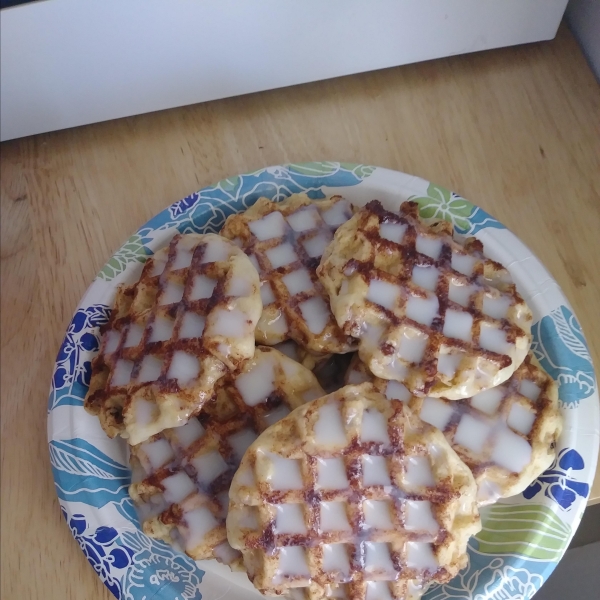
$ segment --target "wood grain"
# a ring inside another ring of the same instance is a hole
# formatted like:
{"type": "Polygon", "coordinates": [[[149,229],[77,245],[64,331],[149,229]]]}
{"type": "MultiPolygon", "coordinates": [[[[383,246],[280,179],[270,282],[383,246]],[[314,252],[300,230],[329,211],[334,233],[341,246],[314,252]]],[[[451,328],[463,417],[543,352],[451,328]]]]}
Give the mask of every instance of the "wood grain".
{"type": "MultiPolygon", "coordinates": [[[[582,324],[596,365],[600,365],[600,162],[600,90],[570,33],[563,27],[553,42],[462,56],[114,121],[9,142],[2,144],[1,178],[2,472],[2,597],[55,599],[110,598],[63,523],[53,487],[46,443],[46,399],[54,358],[76,304],[102,265],[134,230],[168,204],[226,176],[274,164],[326,159],[367,163],[404,171],[443,184],[482,206],[511,228],[542,260],[569,298],[582,324]]],[[[600,501],[600,483],[597,479],[591,496],[600,501]]]]}

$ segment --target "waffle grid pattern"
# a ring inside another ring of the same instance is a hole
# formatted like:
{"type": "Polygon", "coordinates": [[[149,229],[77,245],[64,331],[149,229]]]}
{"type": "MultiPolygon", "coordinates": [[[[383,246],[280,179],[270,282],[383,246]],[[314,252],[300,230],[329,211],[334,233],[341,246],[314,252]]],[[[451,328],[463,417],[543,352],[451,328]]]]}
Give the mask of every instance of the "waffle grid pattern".
{"type": "Polygon", "coordinates": [[[131,461],[136,480],[129,489],[138,509],[144,530],[147,534],[170,543],[176,542],[195,560],[215,558],[234,567],[240,567],[240,553],[232,550],[227,541],[225,522],[229,500],[228,495],[230,483],[246,449],[263,430],[306,401],[322,395],[323,391],[310,371],[273,349],[258,347],[254,358],[246,363],[238,376],[227,376],[219,383],[216,400],[206,404],[199,415],[184,426],[166,430],[147,441],[131,448],[131,461]],[[243,378],[254,375],[262,379],[262,396],[252,398],[251,405],[247,404],[239,387],[240,382],[253,392],[257,387],[243,378]],[[271,371],[271,386],[265,386],[265,367],[271,371]]]}
{"type": "Polygon", "coordinates": [[[404,202],[399,213],[386,212],[378,201],[372,201],[347,223],[339,228],[317,271],[331,298],[332,308],[342,329],[350,335],[360,338],[359,352],[373,373],[383,378],[404,381],[414,394],[450,397],[454,400],[494,385],[506,379],[523,360],[530,344],[531,312],[518,294],[508,272],[501,265],[485,258],[481,241],[471,238],[462,245],[452,239],[452,226],[443,221],[430,227],[420,221],[416,203],[404,202]]]}
{"type": "Polygon", "coordinates": [[[100,351],[93,362],[90,389],[85,401],[86,409],[99,416],[104,429],[111,436],[121,433],[134,444],[167,427],[176,425],[198,412],[204,402],[212,396],[215,383],[229,370],[237,367],[243,359],[251,357],[254,351],[254,329],[261,311],[258,275],[243,252],[219,236],[190,234],[175,236],[167,248],[159,251],[146,263],[138,283],[119,290],[110,320],[104,328],[100,351]]]}
{"type": "Polygon", "coordinates": [[[418,596],[422,581],[445,581],[458,570],[457,557],[465,551],[468,536],[478,529],[478,514],[475,507],[475,485],[468,469],[457,460],[451,465],[443,455],[447,445],[442,435],[425,425],[416,434],[409,420],[417,421],[401,403],[391,403],[366,385],[346,388],[312,403],[270,429],[249,449],[232,484],[228,527],[230,543],[243,552],[246,566],[255,585],[265,593],[281,593],[296,588],[294,597],[316,599],[327,597],[358,599],[377,597],[399,600],[418,596]],[[453,529],[455,504],[461,496],[465,507],[472,501],[465,518],[467,532],[453,529]],[[457,554],[456,546],[465,545],[457,554]]]}
{"type": "Polygon", "coordinates": [[[415,397],[400,383],[386,381],[372,376],[356,354],[353,358],[345,381],[354,384],[371,380],[376,388],[389,399],[404,401],[421,419],[442,431],[454,450],[471,470],[479,487],[478,496],[480,504],[494,502],[500,497],[508,497],[519,493],[550,465],[555,456],[555,446],[561,430],[557,384],[536,362],[531,353],[508,380],[499,386],[462,400],[453,401],[443,398],[415,397]]]}
{"type": "Polygon", "coordinates": [[[256,331],[257,342],[272,345],[291,339],[295,341],[302,347],[317,353],[344,353],[355,347],[355,343],[340,331],[331,312],[324,290],[316,275],[316,269],[322,254],[338,226],[349,219],[353,212],[349,202],[337,195],[321,201],[313,201],[304,195],[294,195],[282,202],[275,203],[265,198],[259,199],[255,205],[243,213],[229,216],[220,234],[241,245],[250,257],[261,276],[261,293],[264,309],[256,331]]]}

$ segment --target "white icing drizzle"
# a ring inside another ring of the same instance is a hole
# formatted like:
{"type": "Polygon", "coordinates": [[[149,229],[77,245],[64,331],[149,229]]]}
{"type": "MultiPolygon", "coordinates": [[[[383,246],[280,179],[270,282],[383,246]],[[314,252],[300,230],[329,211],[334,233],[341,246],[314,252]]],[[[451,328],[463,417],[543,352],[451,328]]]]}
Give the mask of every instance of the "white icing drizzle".
{"type": "Polygon", "coordinates": [[[184,520],[187,531],[183,532],[186,543],[186,550],[191,551],[204,542],[206,535],[219,524],[208,508],[204,507],[200,507],[185,514],[184,520]]]}
{"type": "Polygon", "coordinates": [[[380,226],[380,237],[389,241],[399,244],[401,243],[404,237],[407,228],[407,224],[393,223],[381,223],[380,226]]]}
{"type": "Polygon", "coordinates": [[[184,425],[180,427],[175,428],[172,432],[180,446],[187,449],[193,443],[204,435],[204,429],[197,419],[193,418],[184,425]]]}
{"type": "Polygon", "coordinates": [[[480,333],[480,346],[487,350],[501,354],[509,354],[512,346],[507,341],[505,332],[497,328],[482,322],[480,333]]]}
{"type": "Polygon", "coordinates": [[[180,387],[184,388],[187,386],[198,377],[200,370],[200,365],[197,357],[182,351],[175,351],[173,354],[170,366],[167,374],[167,378],[177,380],[180,387]]]}
{"type": "Polygon", "coordinates": [[[304,519],[304,512],[302,504],[277,504],[276,507],[275,533],[280,534],[306,534],[307,530],[304,519]]]}
{"type": "Polygon", "coordinates": [[[179,338],[182,339],[198,338],[202,337],[206,321],[205,317],[189,311],[184,314],[179,331],[179,338]]]}
{"type": "Polygon", "coordinates": [[[420,419],[443,431],[448,423],[453,413],[453,408],[443,401],[436,398],[426,397],[423,401],[420,413],[420,419]]]}
{"type": "Polygon", "coordinates": [[[275,297],[270,284],[266,281],[262,281],[260,289],[261,299],[264,307],[265,306],[275,302],[275,297]]]}
{"type": "Polygon", "coordinates": [[[181,243],[180,243],[177,248],[175,260],[173,262],[171,266],[171,270],[177,270],[189,267],[191,264],[193,256],[193,252],[183,247],[181,243]]]}
{"type": "Polygon", "coordinates": [[[213,336],[219,335],[225,337],[240,338],[247,334],[248,329],[247,316],[242,311],[235,309],[231,310],[223,309],[216,309],[213,313],[208,326],[206,335],[213,336]]]}
{"type": "Polygon", "coordinates": [[[395,381],[389,381],[386,386],[385,395],[387,399],[392,400],[399,400],[403,402],[407,401],[411,398],[411,394],[408,390],[402,383],[395,381]]]}
{"type": "Polygon", "coordinates": [[[447,353],[440,353],[438,357],[438,362],[437,364],[438,372],[449,378],[453,378],[463,358],[463,352],[458,351],[447,353]]]}
{"type": "Polygon", "coordinates": [[[407,317],[419,323],[430,326],[433,321],[439,314],[439,302],[437,296],[433,295],[429,295],[425,298],[409,295],[406,306],[406,313],[407,317]]]}
{"type": "Polygon", "coordinates": [[[412,281],[418,286],[429,291],[435,291],[439,275],[439,271],[437,268],[430,266],[414,266],[412,273],[412,281]]]}
{"type": "Polygon", "coordinates": [[[390,530],[394,527],[391,514],[390,505],[388,501],[372,500],[367,500],[363,502],[363,508],[365,520],[365,526],[369,528],[374,528],[386,530],[390,530]]]}
{"type": "Polygon", "coordinates": [[[351,215],[351,211],[349,202],[343,199],[337,201],[333,206],[326,210],[321,212],[321,216],[326,223],[332,228],[336,228],[348,220],[351,215]]]}
{"type": "Polygon", "coordinates": [[[325,302],[321,297],[314,297],[299,304],[300,311],[310,331],[316,335],[320,334],[325,328],[329,320],[330,313],[328,305],[325,302]]]}
{"type": "Polygon", "coordinates": [[[366,585],[366,593],[365,600],[395,600],[391,593],[389,587],[388,583],[385,581],[369,581],[366,585]]]}
{"type": "Polygon", "coordinates": [[[230,250],[229,243],[223,239],[217,238],[219,239],[211,239],[206,245],[201,263],[205,264],[207,263],[228,261],[230,250]]]}
{"type": "Polygon", "coordinates": [[[466,254],[462,254],[457,252],[453,252],[451,260],[451,268],[467,276],[471,276],[474,270],[477,260],[475,257],[466,254]]]}
{"type": "Polygon", "coordinates": [[[147,473],[151,473],[173,460],[175,456],[173,450],[167,440],[163,439],[160,439],[155,441],[143,443],[141,449],[143,455],[147,458],[148,464],[144,464],[147,473]]]}
{"type": "Polygon", "coordinates": [[[143,336],[144,331],[144,327],[134,322],[129,328],[125,342],[123,347],[125,348],[134,347],[138,346],[143,336]]]}
{"type": "Polygon", "coordinates": [[[439,525],[433,515],[430,501],[418,501],[412,500],[406,501],[405,510],[405,526],[408,531],[423,531],[435,535],[439,529],[439,525]]]}
{"type": "Polygon", "coordinates": [[[376,279],[373,279],[369,284],[368,292],[366,298],[366,299],[387,309],[393,310],[397,303],[401,293],[400,287],[385,281],[376,279]]]}
{"type": "Polygon", "coordinates": [[[442,248],[442,242],[439,238],[435,237],[431,237],[419,234],[416,239],[416,251],[421,254],[427,255],[435,260],[438,258],[442,248]]]}
{"type": "Polygon", "coordinates": [[[388,544],[384,543],[364,542],[366,552],[365,553],[365,571],[368,573],[381,573],[392,576],[390,578],[391,580],[396,573],[391,558],[388,544]]]}
{"type": "Polygon", "coordinates": [[[382,456],[362,455],[363,481],[363,486],[373,486],[377,485],[390,486],[391,482],[386,459],[382,456]]]}
{"type": "Polygon", "coordinates": [[[119,359],[116,364],[112,375],[111,384],[113,386],[123,386],[129,384],[131,378],[131,374],[134,364],[132,361],[125,360],[123,359],[119,359]]]}
{"type": "Polygon", "coordinates": [[[367,409],[363,411],[361,426],[360,440],[364,443],[369,442],[375,442],[388,446],[390,443],[387,427],[387,419],[382,413],[375,409],[367,409]]]}
{"type": "Polygon", "coordinates": [[[152,327],[152,331],[149,340],[151,342],[166,341],[170,339],[172,335],[174,325],[174,321],[170,319],[166,319],[161,317],[156,317],[153,323],[152,327]]]}
{"type": "Polygon", "coordinates": [[[313,290],[313,284],[307,269],[302,268],[291,272],[283,277],[282,280],[289,293],[293,296],[302,292],[307,292],[313,290]]]}
{"type": "Polygon", "coordinates": [[[536,417],[535,413],[528,408],[520,404],[516,403],[512,405],[507,421],[508,426],[512,429],[524,435],[528,435],[530,432],[536,417]]]}
{"type": "Polygon", "coordinates": [[[404,329],[400,342],[397,354],[403,360],[410,363],[419,363],[422,359],[427,345],[428,337],[426,334],[414,329],[404,329]]]}
{"type": "Polygon", "coordinates": [[[454,435],[453,442],[477,454],[481,453],[487,439],[488,439],[492,429],[490,424],[481,421],[468,414],[462,416],[454,435]]]}
{"type": "Polygon", "coordinates": [[[406,471],[404,478],[404,482],[407,487],[412,488],[429,487],[434,485],[435,483],[428,458],[424,456],[408,456],[405,463],[406,471]]]}
{"type": "Polygon", "coordinates": [[[348,576],[350,572],[350,566],[348,554],[345,544],[323,544],[323,570],[328,573],[337,572],[344,578],[348,576]]]}
{"type": "Polygon", "coordinates": [[[448,337],[458,339],[469,342],[472,338],[472,331],[473,319],[472,315],[467,312],[464,312],[451,309],[447,309],[445,315],[443,330],[443,334],[448,337]]]}
{"type": "Polygon", "coordinates": [[[164,494],[165,499],[171,504],[181,502],[188,496],[196,491],[195,484],[185,472],[181,471],[165,478],[161,482],[165,489],[164,494]]]}
{"type": "Polygon", "coordinates": [[[320,527],[322,532],[341,531],[350,531],[351,528],[345,508],[345,502],[335,501],[333,502],[320,502],[320,527]]]}
{"type": "Polygon", "coordinates": [[[519,393],[524,396],[535,402],[538,399],[541,392],[541,388],[537,384],[532,381],[528,380],[521,380],[519,387],[519,393]]]}
{"type": "Polygon", "coordinates": [[[141,398],[137,398],[134,402],[135,402],[135,417],[137,422],[142,426],[147,425],[153,421],[156,410],[156,405],[141,398]]]}
{"type": "Polygon", "coordinates": [[[310,572],[305,553],[304,548],[297,546],[289,546],[279,548],[279,564],[273,581],[280,582],[282,578],[292,577],[293,578],[301,577],[310,578],[310,572]]]}
{"type": "Polygon", "coordinates": [[[156,381],[160,375],[163,363],[163,359],[152,355],[147,355],[143,358],[140,370],[136,379],[137,383],[142,383],[156,381]]]}
{"type": "Polygon", "coordinates": [[[478,393],[469,400],[472,407],[491,416],[496,414],[499,406],[506,393],[506,388],[500,385],[499,387],[491,388],[478,393]]]}
{"type": "Polygon", "coordinates": [[[172,281],[168,281],[166,286],[164,290],[160,296],[159,303],[161,305],[167,305],[174,304],[180,302],[183,296],[184,290],[184,286],[180,284],[176,283],[172,281]]]}
{"type": "Polygon", "coordinates": [[[286,220],[295,232],[304,232],[319,227],[322,221],[319,215],[317,208],[313,205],[304,207],[287,216],[286,220]]]}
{"type": "Polygon", "coordinates": [[[369,375],[357,369],[353,368],[348,374],[348,384],[353,385],[363,383],[371,380],[369,375]]]}
{"type": "Polygon", "coordinates": [[[243,456],[247,449],[254,441],[257,437],[257,435],[253,430],[245,429],[229,436],[228,441],[232,448],[235,459],[241,462],[243,456]]]}
{"type": "Polygon", "coordinates": [[[249,222],[248,226],[253,235],[260,241],[276,238],[283,237],[286,231],[286,223],[284,218],[280,212],[275,211],[260,219],[249,222]]]}
{"type": "Polygon", "coordinates": [[[529,443],[517,434],[507,428],[497,433],[495,442],[491,457],[492,461],[512,472],[519,473],[528,465],[531,460],[532,449],[529,443]]]}
{"type": "Polygon", "coordinates": [[[239,375],[235,381],[235,386],[239,392],[245,404],[249,406],[255,406],[266,401],[269,395],[275,390],[274,379],[274,371],[275,367],[274,360],[270,355],[266,355],[263,359],[259,360],[246,372],[239,375]]]}
{"type": "Polygon", "coordinates": [[[342,458],[337,457],[335,458],[317,458],[317,471],[318,475],[317,480],[316,487],[321,489],[334,490],[344,489],[348,488],[349,484],[346,473],[345,465],[342,458]]]}
{"type": "Polygon", "coordinates": [[[115,330],[107,331],[104,352],[107,355],[112,354],[117,348],[121,337],[119,332],[115,330]]]}
{"type": "Polygon", "coordinates": [[[210,298],[217,283],[217,281],[204,275],[196,274],[193,280],[192,288],[189,295],[189,300],[196,300],[210,298]]]}
{"type": "Polygon", "coordinates": [[[289,243],[284,243],[273,248],[266,250],[265,253],[273,269],[285,266],[298,260],[298,257],[295,252],[293,246],[289,243]]]}
{"type": "Polygon", "coordinates": [[[309,257],[314,258],[321,257],[326,248],[332,239],[330,234],[327,232],[319,232],[319,233],[302,241],[302,245],[309,257]]]}
{"type": "Polygon", "coordinates": [[[282,491],[303,489],[303,480],[299,461],[295,459],[288,459],[272,453],[267,453],[268,458],[271,463],[271,469],[266,479],[273,490],[282,491]]]}
{"type": "Polygon", "coordinates": [[[227,464],[222,457],[219,452],[214,450],[194,457],[191,462],[197,472],[196,478],[199,484],[204,487],[208,487],[217,477],[228,470],[227,464]]]}
{"type": "Polygon", "coordinates": [[[334,446],[345,446],[347,442],[346,433],[343,423],[338,403],[328,403],[318,409],[318,416],[314,426],[315,444],[329,447],[334,446]]]}
{"type": "Polygon", "coordinates": [[[507,314],[512,302],[510,296],[491,297],[486,294],[483,300],[483,307],[482,309],[483,313],[495,319],[501,319],[506,318],[507,314]]]}
{"type": "Polygon", "coordinates": [[[432,545],[428,543],[418,542],[407,542],[406,555],[406,563],[408,567],[421,571],[434,571],[438,569],[439,564],[434,554],[432,545]]]}
{"type": "Polygon", "coordinates": [[[476,285],[464,284],[458,280],[452,279],[449,288],[449,300],[458,304],[464,307],[468,307],[470,298],[474,292],[478,289],[476,285]]]}

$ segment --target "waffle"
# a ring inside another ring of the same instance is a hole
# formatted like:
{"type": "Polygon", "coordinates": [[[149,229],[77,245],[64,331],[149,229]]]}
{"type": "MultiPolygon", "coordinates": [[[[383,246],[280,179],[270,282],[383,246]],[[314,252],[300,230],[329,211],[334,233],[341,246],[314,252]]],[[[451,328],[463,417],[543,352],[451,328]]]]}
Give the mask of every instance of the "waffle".
{"type": "Polygon", "coordinates": [[[299,408],[265,432],[249,447],[231,484],[227,532],[230,545],[241,552],[250,579],[262,593],[279,595],[295,589],[294,597],[315,600],[328,597],[352,599],[385,598],[398,600],[415,597],[426,583],[447,581],[465,566],[467,539],[480,529],[474,478],[439,431],[420,421],[402,402],[390,402],[369,383],[347,387],[299,408]]]}
{"type": "Polygon", "coordinates": [[[254,358],[246,362],[239,374],[227,376],[219,381],[216,400],[206,403],[200,414],[181,427],[166,430],[131,448],[131,459],[134,481],[130,487],[130,494],[136,505],[144,532],[151,536],[179,546],[195,560],[214,558],[235,568],[241,567],[240,553],[232,549],[227,542],[225,523],[228,505],[228,493],[230,482],[246,449],[259,433],[305,402],[322,395],[323,391],[310,371],[272,348],[257,347],[254,358]]]}
{"type": "Polygon", "coordinates": [[[243,213],[229,216],[220,233],[242,247],[250,257],[261,276],[261,293],[264,309],[256,330],[257,343],[272,345],[291,339],[307,350],[318,354],[348,352],[356,347],[355,342],[341,332],[331,312],[327,298],[315,272],[322,254],[337,227],[352,215],[351,203],[338,196],[319,201],[310,200],[306,195],[294,195],[278,204],[262,197],[250,208],[243,213]]]}
{"type": "Polygon", "coordinates": [[[462,245],[452,239],[452,226],[443,221],[428,227],[419,220],[417,203],[404,202],[399,213],[388,212],[374,199],[337,230],[334,239],[325,251],[317,273],[330,297],[332,311],[344,332],[359,339],[359,354],[372,373],[384,379],[402,381],[415,395],[445,397],[454,400],[471,396],[506,381],[523,361],[530,347],[532,313],[518,293],[507,270],[484,256],[481,242],[471,237],[462,245]]]}
{"type": "Polygon", "coordinates": [[[236,368],[254,353],[254,330],[261,313],[261,305],[258,274],[245,254],[233,244],[214,234],[175,235],[168,247],[161,249],[145,264],[140,280],[132,286],[120,288],[108,323],[101,329],[102,339],[99,353],[92,363],[91,383],[84,405],[90,413],[98,415],[103,428],[110,437],[120,434],[135,445],[166,428],[180,425],[199,411],[205,401],[213,396],[215,383],[228,371],[236,368]]]}
{"type": "Polygon", "coordinates": [[[471,470],[478,486],[478,501],[480,505],[489,504],[500,498],[517,495],[550,466],[555,457],[556,442],[562,428],[562,421],[558,406],[558,392],[556,382],[541,368],[530,351],[523,363],[508,380],[499,386],[479,393],[471,398],[455,401],[439,398],[413,396],[401,383],[374,378],[355,354],[346,375],[346,383],[373,382],[375,388],[388,398],[403,401],[424,421],[440,429],[457,454],[471,470]]]}

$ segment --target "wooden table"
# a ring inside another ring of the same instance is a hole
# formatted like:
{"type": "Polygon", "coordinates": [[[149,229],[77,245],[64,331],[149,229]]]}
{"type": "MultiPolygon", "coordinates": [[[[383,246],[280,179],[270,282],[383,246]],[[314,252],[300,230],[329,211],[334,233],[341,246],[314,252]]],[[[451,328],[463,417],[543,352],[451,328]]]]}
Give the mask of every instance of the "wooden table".
{"type": "MultiPolygon", "coordinates": [[[[46,442],[46,400],[54,357],[77,302],[105,261],[137,227],[170,203],[224,177],[273,164],[327,159],[374,164],[411,173],[450,187],[495,215],[531,247],[563,288],[583,325],[596,365],[600,365],[600,89],[570,33],[562,27],[555,41],[451,58],[109,122],[3,143],[1,166],[2,280],[1,313],[2,335],[2,598],[86,599],[111,597],[86,561],[62,519],[53,487],[46,442]]],[[[592,493],[592,501],[600,501],[600,482],[597,477],[592,493]]]]}

